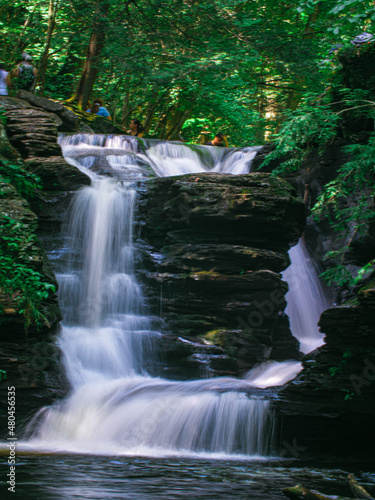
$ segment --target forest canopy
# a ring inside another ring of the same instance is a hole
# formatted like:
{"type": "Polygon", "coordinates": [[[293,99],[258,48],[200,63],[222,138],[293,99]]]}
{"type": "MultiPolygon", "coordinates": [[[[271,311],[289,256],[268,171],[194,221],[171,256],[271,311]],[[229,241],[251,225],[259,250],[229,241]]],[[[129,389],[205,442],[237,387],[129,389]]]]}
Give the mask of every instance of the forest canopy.
{"type": "Polygon", "coordinates": [[[164,0],[45,0],[0,0],[0,58],[8,70],[14,68],[23,51],[30,53],[38,70],[37,93],[55,99],[68,100],[85,110],[90,98],[98,96],[103,98],[115,124],[126,127],[133,117],[141,120],[149,136],[176,140],[180,131],[187,141],[197,141],[202,132],[212,133],[219,130],[228,134],[230,144],[238,146],[263,143],[278,129],[286,111],[295,109],[306,92],[323,92],[333,70],[327,54],[335,44],[350,45],[350,41],[364,30],[370,31],[375,17],[374,1],[352,0],[291,0],[287,2],[272,0],[164,0]]]}

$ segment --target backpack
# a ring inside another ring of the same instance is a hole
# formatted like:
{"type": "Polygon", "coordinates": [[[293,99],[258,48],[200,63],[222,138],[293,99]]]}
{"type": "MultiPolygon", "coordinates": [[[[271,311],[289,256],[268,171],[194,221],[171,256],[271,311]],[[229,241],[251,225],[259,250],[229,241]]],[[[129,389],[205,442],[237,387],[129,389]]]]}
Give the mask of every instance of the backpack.
{"type": "Polygon", "coordinates": [[[34,72],[34,67],[32,66],[20,64],[20,73],[17,82],[17,86],[18,90],[30,90],[34,81],[35,77],[34,72]]]}

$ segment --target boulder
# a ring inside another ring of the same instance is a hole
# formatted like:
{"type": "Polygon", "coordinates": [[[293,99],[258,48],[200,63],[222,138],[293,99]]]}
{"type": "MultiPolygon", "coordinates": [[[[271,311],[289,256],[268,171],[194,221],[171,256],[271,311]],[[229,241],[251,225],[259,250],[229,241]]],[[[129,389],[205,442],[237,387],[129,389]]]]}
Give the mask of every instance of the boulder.
{"type": "Polygon", "coordinates": [[[357,298],[337,307],[331,308],[323,312],[319,324],[321,329],[325,334],[325,345],[302,358],[304,368],[299,376],[282,390],[275,407],[282,420],[285,440],[294,438],[311,453],[316,452],[324,446],[324,454],[329,449],[338,454],[343,452],[350,453],[360,450],[363,458],[372,454],[375,435],[372,423],[375,416],[375,345],[374,341],[375,323],[375,281],[359,291],[357,298]]]}
{"type": "Polygon", "coordinates": [[[142,236],[150,246],[143,259],[145,267],[143,274],[150,305],[156,313],[161,311],[169,335],[181,335],[221,347],[225,355],[235,363],[237,373],[242,374],[257,363],[269,359],[299,359],[299,345],[290,332],[288,320],[283,314],[287,287],[278,274],[290,264],[286,249],[299,238],[304,226],[305,212],[303,202],[297,198],[290,184],[265,174],[254,174],[237,176],[207,173],[182,175],[178,177],[154,179],[148,182],[140,204],[140,218],[142,222],[142,236]]]}
{"type": "Polygon", "coordinates": [[[285,181],[271,177],[267,174],[259,173],[238,176],[216,173],[200,173],[174,177],[153,179],[149,181],[142,212],[144,216],[148,240],[157,242],[159,245],[176,241],[202,241],[216,243],[227,243],[251,246],[279,251],[284,251],[297,242],[305,224],[305,210],[303,204],[289,184],[285,181]]]}
{"type": "MultiPolygon", "coordinates": [[[[64,192],[77,190],[84,185],[90,185],[90,178],[74,166],[66,162],[62,155],[61,146],[57,143],[58,135],[57,128],[60,118],[51,111],[64,111],[65,107],[60,104],[20,90],[20,95],[27,98],[29,102],[20,99],[6,98],[3,105],[7,110],[5,114],[6,118],[6,131],[8,136],[4,144],[11,144],[14,149],[24,160],[26,170],[40,176],[44,192],[36,194],[36,198],[40,201],[32,200],[33,208],[41,215],[39,208],[47,199],[47,192],[64,192]],[[35,109],[32,105],[41,106],[35,109]]],[[[54,195],[49,196],[55,199],[54,195]]]]}
{"type": "Polygon", "coordinates": [[[41,178],[42,185],[44,191],[74,191],[79,189],[85,185],[90,185],[91,181],[89,177],[74,166],[66,162],[62,156],[51,156],[47,157],[32,157],[25,160],[24,162],[28,171],[37,175],[41,178]]]}

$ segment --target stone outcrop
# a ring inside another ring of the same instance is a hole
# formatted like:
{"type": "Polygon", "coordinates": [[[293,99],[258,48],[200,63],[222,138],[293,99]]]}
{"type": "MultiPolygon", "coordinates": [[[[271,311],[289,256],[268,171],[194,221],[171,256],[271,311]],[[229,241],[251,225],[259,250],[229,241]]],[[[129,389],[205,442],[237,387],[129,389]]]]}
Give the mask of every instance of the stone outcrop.
{"type": "MultiPolygon", "coordinates": [[[[176,365],[186,362],[192,354],[207,359],[206,346],[219,346],[222,350],[212,356],[211,374],[241,374],[259,362],[269,359],[296,359],[299,355],[299,344],[290,333],[288,320],[284,315],[286,286],[279,273],[289,265],[287,250],[291,244],[296,243],[303,230],[305,219],[304,205],[287,182],[262,174],[235,176],[223,174],[190,174],[182,176],[149,180],[140,209],[144,237],[151,246],[144,259],[147,294],[156,313],[160,310],[170,335],[181,336],[191,343],[191,351],[188,344],[176,352],[176,365]]],[[[168,352],[171,359],[171,347],[168,343],[168,352]]]]}
{"type": "Polygon", "coordinates": [[[38,96],[32,93],[22,90],[18,94],[19,97],[33,106],[54,114],[59,121],[58,125],[58,132],[74,132],[97,133],[109,134],[114,133],[120,134],[124,132],[119,128],[113,125],[111,121],[103,117],[83,112],[75,108],[70,108],[69,104],[63,105],[62,103],[38,96]]]}
{"type": "MultiPolygon", "coordinates": [[[[30,209],[29,205],[17,192],[13,186],[6,182],[0,176],[0,188],[1,192],[0,203],[0,213],[5,215],[23,226],[23,236],[22,240],[17,242],[17,248],[14,254],[15,261],[23,264],[40,273],[44,278],[46,282],[53,284],[57,289],[57,284],[54,274],[47,258],[38,243],[35,237],[37,226],[37,217],[30,209]]],[[[0,304],[2,311],[0,318],[1,336],[1,340],[12,340],[25,337],[25,319],[23,315],[18,313],[16,304],[17,300],[13,297],[2,295],[0,298],[0,304]]],[[[45,318],[46,323],[52,325],[57,323],[61,318],[56,295],[52,293],[42,304],[42,313],[45,318]]]]}
{"type": "MultiPolygon", "coordinates": [[[[44,223],[48,226],[58,229],[64,217],[64,211],[71,197],[71,193],[77,190],[84,185],[90,185],[90,178],[74,166],[65,161],[62,155],[61,147],[57,144],[58,134],[58,128],[62,118],[55,113],[59,108],[64,108],[61,104],[29,94],[36,100],[35,106],[41,100],[45,109],[35,107],[25,100],[7,97],[0,97],[0,107],[6,110],[4,114],[6,121],[5,129],[10,143],[15,153],[15,158],[23,159],[23,166],[27,171],[41,177],[42,190],[36,193],[30,202],[32,209],[38,216],[40,226],[44,223]]],[[[60,115],[65,114],[64,110],[60,115]]]]}
{"type": "Polygon", "coordinates": [[[305,455],[320,453],[327,454],[353,453],[361,449],[363,459],[372,454],[375,435],[373,424],[375,416],[375,281],[360,290],[356,299],[323,312],[319,323],[321,331],[325,333],[325,345],[303,358],[304,371],[281,391],[276,407],[282,420],[283,438],[290,441],[296,440],[303,449],[305,455]]]}
{"type": "MultiPolygon", "coordinates": [[[[0,425],[4,432],[7,428],[5,419],[7,404],[8,385],[13,385],[17,387],[17,424],[21,423],[24,417],[44,404],[49,404],[67,389],[59,362],[60,354],[55,345],[55,333],[61,317],[56,294],[50,292],[47,298],[43,300],[37,311],[42,315],[37,326],[31,317],[31,323],[26,331],[26,326],[29,321],[27,307],[24,314],[20,312],[20,301],[23,297],[22,292],[16,292],[12,295],[0,290],[0,368],[6,371],[7,379],[0,383],[0,405],[4,411],[1,411],[0,425]]],[[[27,202],[19,196],[14,187],[3,181],[0,176],[0,213],[23,225],[23,237],[13,257],[15,264],[27,265],[29,269],[39,272],[44,281],[57,287],[56,279],[48,260],[35,237],[37,225],[37,216],[31,211],[27,202]]],[[[7,269],[2,268],[1,273],[7,273],[7,269]]]]}
{"type": "Polygon", "coordinates": [[[31,108],[25,107],[19,107],[8,109],[5,114],[6,120],[6,131],[10,142],[17,150],[25,161],[25,164],[28,171],[39,176],[41,179],[44,190],[49,191],[60,191],[75,190],[84,185],[90,184],[90,179],[75,167],[67,163],[62,156],[61,148],[57,143],[57,139],[58,133],[55,121],[48,113],[31,108]]]}
{"type": "MultiPolygon", "coordinates": [[[[9,291],[3,288],[0,292],[0,368],[6,371],[7,379],[0,384],[0,404],[5,411],[1,412],[5,419],[7,404],[7,385],[17,385],[17,425],[28,414],[44,404],[48,404],[68,388],[59,365],[59,352],[55,345],[54,338],[61,316],[56,294],[51,289],[37,307],[37,311],[32,311],[31,304],[24,295],[22,290],[9,291]]],[[[20,265],[32,272],[39,273],[41,281],[53,285],[57,290],[57,283],[51,266],[36,237],[38,222],[37,216],[31,211],[29,203],[22,198],[11,183],[13,170],[22,176],[22,171],[30,171],[27,165],[27,160],[23,161],[18,151],[9,143],[2,120],[0,123],[0,165],[1,169],[0,182],[0,205],[1,223],[18,225],[22,228],[17,240],[8,245],[5,239],[1,241],[2,256],[9,257],[13,260],[14,266],[20,265]]],[[[32,111],[27,104],[11,98],[0,99],[0,107],[5,102],[9,112],[21,111],[20,116],[25,117],[24,111],[32,111]]],[[[5,267],[3,259],[1,272],[4,274],[10,271],[5,267]]],[[[13,129],[15,135],[21,136],[21,129],[13,129]]],[[[5,431],[7,427],[5,421],[1,427],[5,431]]],[[[45,119],[49,129],[51,121],[45,119]]],[[[51,142],[51,149],[58,145],[51,142]]],[[[16,139],[13,144],[18,145],[16,139]]]]}

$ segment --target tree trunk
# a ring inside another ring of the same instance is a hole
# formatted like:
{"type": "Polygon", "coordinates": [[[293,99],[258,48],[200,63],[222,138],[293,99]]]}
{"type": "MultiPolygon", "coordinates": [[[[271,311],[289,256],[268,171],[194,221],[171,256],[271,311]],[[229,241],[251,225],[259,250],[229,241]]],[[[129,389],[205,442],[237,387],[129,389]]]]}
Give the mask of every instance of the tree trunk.
{"type": "Polygon", "coordinates": [[[160,101],[161,100],[157,100],[157,92],[153,90],[151,97],[151,102],[148,104],[146,112],[146,116],[144,122],[143,129],[144,127],[144,133],[146,134],[149,132],[154,114],[155,111],[160,101]]]}
{"type": "Polygon", "coordinates": [[[359,499],[365,499],[372,500],[373,498],[358,482],[353,474],[349,474],[348,477],[349,486],[354,495],[359,499]]]}
{"type": "Polygon", "coordinates": [[[38,71],[35,83],[34,88],[39,85],[40,87],[38,94],[43,96],[45,87],[45,78],[49,56],[49,52],[52,36],[56,22],[56,18],[59,6],[59,0],[50,0],[49,5],[49,13],[47,34],[46,41],[43,53],[40,60],[38,71]]]}
{"type": "Polygon", "coordinates": [[[131,107],[130,106],[130,94],[128,86],[125,87],[127,87],[124,95],[122,107],[121,112],[121,124],[124,128],[128,115],[129,116],[132,111],[131,107]]]}
{"type": "Polygon", "coordinates": [[[66,102],[76,102],[81,110],[86,110],[87,104],[93,89],[94,84],[99,70],[100,58],[105,42],[105,36],[106,20],[109,9],[109,3],[98,0],[96,4],[95,17],[93,23],[93,27],[82,74],[78,83],[77,89],[74,95],[66,102]]]}
{"type": "MultiPolygon", "coordinates": [[[[312,491],[305,488],[301,485],[298,485],[294,487],[284,488],[283,491],[284,495],[289,498],[293,500],[329,500],[333,497],[327,496],[317,491],[312,491]]],[[[348,500],[338,496],[336,498],[338,500],[348,500]]]]}
{"type": "Polygon", "coordinates": [[[193,109],[188,109],[183,112],[179,112],[177,115],[174,119],[174,125],[170,127],[168,131],[167,130],[166,139],[169,140],[175,140],[179,138],[179,134],[184,123],[188,118],[192,110],[193,109]]]}

